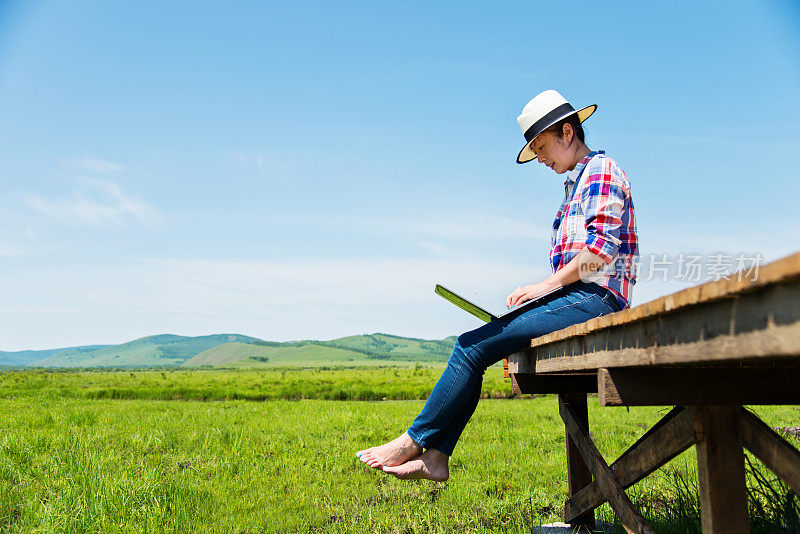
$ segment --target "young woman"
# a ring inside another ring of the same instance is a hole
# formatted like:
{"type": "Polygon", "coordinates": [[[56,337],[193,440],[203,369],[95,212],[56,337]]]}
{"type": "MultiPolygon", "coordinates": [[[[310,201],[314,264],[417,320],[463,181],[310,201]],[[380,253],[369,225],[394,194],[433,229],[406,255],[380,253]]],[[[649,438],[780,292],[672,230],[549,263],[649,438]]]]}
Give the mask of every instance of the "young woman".
{"type": "Polygon", "coordinates": [[[593,152],[585,145],[582,124],[596,109],[595,104],[576,111],[557,91],[549,90],[539,94],[527,104],[517,119],[526,141],[516,160],[520,164],[536,159],[558,174],[571,172],[565,183],[565,196],[553,224],[550,257],[553,274],[538,283],[517,288],[506,298],[509,309],[556,289],[536,303],[461,335],[457,341],[447,366],[422,410],[408,430],[392,442],[357,452],[359,459],[368,465],[403,479],[447,480],[449,473],[448,462],[457,441],[478,403],[484,370],[504,357],[529,346],[531,339],[629,306],[638,250],[634,211],[629,182],[618,164],[601,151],[593,152]]]}

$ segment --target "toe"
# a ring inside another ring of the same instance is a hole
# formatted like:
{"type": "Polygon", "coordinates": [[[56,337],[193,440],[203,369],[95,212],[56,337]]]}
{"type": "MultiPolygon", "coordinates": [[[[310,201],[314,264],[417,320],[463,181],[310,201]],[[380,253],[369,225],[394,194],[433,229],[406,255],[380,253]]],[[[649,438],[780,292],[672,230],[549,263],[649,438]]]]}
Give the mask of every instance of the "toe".
{"type": "Polygon", "coordinates": [[[402,468],[396,467],[391,467],[383,466],[382,471],[395,477],[395,478],[402,479],[402,468]]]}

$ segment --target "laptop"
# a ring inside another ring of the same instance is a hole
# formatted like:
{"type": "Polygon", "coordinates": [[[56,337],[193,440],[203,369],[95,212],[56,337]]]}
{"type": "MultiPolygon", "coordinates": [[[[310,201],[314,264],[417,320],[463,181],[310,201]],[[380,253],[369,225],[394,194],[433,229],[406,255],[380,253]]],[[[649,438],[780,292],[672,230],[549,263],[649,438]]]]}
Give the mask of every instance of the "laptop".
{"type": "Polygon", "coordinates": [[[528,300],[511,309],[499,314],[492,313],[463,297],[443,286],[437,283],[435,287],[435,292],[450,302],[463,309],[469,313],[486,322],[498,319],[507,315],[518,311],[561,289],[557,288],[552,290],[533,299],[528,300]]]}

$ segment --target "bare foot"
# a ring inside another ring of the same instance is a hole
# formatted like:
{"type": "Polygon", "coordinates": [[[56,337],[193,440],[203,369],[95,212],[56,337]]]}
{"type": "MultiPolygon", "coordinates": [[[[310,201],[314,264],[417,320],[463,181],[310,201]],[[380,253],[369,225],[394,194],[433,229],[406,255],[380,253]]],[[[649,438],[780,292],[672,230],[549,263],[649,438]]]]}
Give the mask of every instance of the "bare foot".
{"type": "Polygon", "coordinates": [[[416,443],[405,433],[397,438],[383,445],[363,450],[356,453],[360,460],[370,466],[376,469],[380,469],[385,466],[397,466],[418,455],[422,452],[421,446],[416,443]]]}
{"type": "Polygon", "coordinates": [[[434,449],[428,449],[422,454],[400,465],[389,467],[384,467],[383,471],[394,475],[396,478],[405,480],[420,479],[427,479],[440,482],[446,481],[449,477],[449,456],[434,449]]]}

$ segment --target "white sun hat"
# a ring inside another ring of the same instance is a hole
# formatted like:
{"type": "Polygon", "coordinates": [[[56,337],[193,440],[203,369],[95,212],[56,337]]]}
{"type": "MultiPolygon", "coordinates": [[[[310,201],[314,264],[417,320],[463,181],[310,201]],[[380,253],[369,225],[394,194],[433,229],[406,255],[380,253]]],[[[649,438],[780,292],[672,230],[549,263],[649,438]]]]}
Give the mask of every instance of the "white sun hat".
{"type": "Polygon", "coordinates": [[[527,103],[517,121],[526,141],[526,143],[517,156],[517,163],[523,163],[534,160],[537,156],[530,146],[532,140],[549,127],[573,114],[577,114],[581,123],[595,112],[597,105],[591,105],[576,111],[574,107],[559,93],[554,90],[547,90],[540,93],[527,103]]]}

